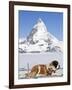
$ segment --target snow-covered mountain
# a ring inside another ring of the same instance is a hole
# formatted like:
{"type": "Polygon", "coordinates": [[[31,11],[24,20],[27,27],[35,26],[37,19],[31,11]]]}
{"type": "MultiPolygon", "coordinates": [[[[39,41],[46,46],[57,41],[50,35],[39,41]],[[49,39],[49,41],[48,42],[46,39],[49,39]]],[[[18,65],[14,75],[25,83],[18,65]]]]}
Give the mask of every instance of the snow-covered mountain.
{"type": "Polygon", "coordinates": [[[30,52],[43,52],[54,51],[58,51],[63,52],[63,42],[58,40],[58,39],[49,32],[48,31],[46,27],[46,26],[43,21],[39,18],[37,22],[33,27],[31,32],[30,33],[27,37],[26,39],[20,39],[19,42],[19,52],[25,52],[23,53],[30,52]]]}

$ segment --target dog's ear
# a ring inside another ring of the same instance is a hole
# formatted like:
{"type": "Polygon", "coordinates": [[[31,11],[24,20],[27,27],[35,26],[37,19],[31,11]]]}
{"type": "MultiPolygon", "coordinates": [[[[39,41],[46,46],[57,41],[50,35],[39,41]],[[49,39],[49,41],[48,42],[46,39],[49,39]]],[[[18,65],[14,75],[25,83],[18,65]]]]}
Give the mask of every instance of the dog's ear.
{"type": "Polygon", "coordinates": [[[58,61],[55,60],[55,61],[52,62],[52,64],[56,69],[58,64],[58,61]]]}

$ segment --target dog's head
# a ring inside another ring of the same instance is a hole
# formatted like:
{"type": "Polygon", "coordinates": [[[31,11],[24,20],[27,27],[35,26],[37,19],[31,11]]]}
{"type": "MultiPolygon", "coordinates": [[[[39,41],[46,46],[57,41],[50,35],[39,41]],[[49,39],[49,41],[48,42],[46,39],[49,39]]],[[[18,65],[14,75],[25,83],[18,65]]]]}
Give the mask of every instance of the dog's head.
{"type": "Polygon", "coordinates": [[[51,74],[56,72],[56,70],[60,69],[60,66],[58,61],[56,60],[52,61],[49,65],[48,67],[47,65],[47,71],[48,75],[53,75],[51,74]]]}
{"type": "Polygon", "coordinates": [[[56,68],[56,70],[60,69],[60,66],[58,61],[57,60],[54,60],[54,62],[53,60],[51,64],[56,68]]]}

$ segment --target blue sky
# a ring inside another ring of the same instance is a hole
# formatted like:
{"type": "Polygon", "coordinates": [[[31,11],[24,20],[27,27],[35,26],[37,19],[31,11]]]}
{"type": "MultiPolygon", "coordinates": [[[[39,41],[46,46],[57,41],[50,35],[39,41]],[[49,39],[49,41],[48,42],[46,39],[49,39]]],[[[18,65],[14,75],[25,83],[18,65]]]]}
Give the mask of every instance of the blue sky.
{"type": "Polygon", "coordinates": [[[19,13],[19,38],[23,38],[28,36],[31,31],[33,27],[36,23],[39,18],[41,18],[45,24],[48,30],[48,32],[49,32],[54,35],[54,36],[60,40],[63,40],[63,13],[57,12],[49,12],[35,11],[26,11],[22,10],[24,11],[20,10],[19,13]]]}

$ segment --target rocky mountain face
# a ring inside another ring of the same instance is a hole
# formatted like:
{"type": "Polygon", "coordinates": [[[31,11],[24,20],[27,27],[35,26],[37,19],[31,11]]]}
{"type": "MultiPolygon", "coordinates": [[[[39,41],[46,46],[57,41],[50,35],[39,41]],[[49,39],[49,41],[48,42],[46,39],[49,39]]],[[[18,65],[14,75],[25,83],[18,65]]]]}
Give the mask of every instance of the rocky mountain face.
{"type": "Polygon", "coordinates": [[[37,21],[37,23],[33,26],[32,30],[29,35],[28,35],[26,39],[22,40],[24,39],[21,40],[20,38],[19,43],[19,52],[24,53],[31,52],[29,53],[34,52],[32,53],[37,52],[51,52],[56,51],[63,52],[63,43],[64,42],[60,41],[49,32],[48,31],[46,27],[46,26],[43,21],[39,18],[37,21]]]}

